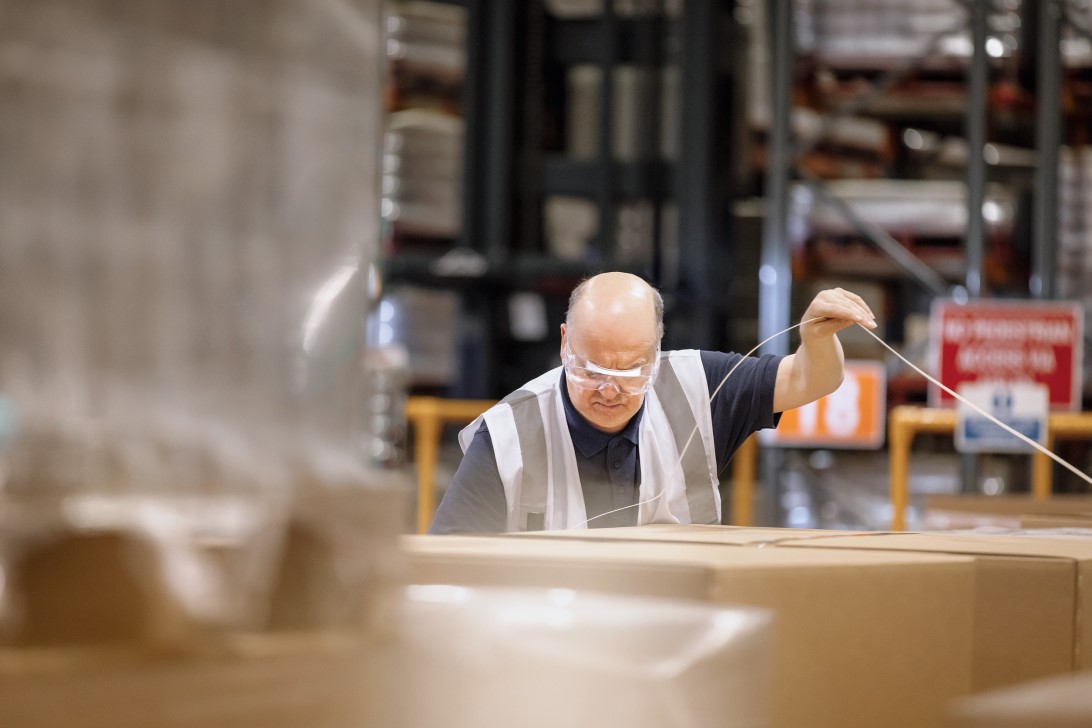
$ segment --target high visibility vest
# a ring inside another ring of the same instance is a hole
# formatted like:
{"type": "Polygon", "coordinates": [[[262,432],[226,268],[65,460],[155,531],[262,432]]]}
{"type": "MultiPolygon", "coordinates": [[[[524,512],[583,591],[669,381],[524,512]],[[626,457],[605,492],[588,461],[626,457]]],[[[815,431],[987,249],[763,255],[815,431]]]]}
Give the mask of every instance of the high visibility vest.
{"type": "MultiPolygon", "coordinates": [[[[708,386],[698,350],[664,351],[655,385],[646,393],[638,440],[641,479],[637,523],[720,523],[721,509],[708,386]]],[[[464,453],[483,420],[487,424],[507,503],[507,530],[528,530],[528,525],[545,530],[587,528],[587,518],[574,447],[569,433],[561,390],[561,366],[523,385],[462,430],[458,438],[464,453]]]]}

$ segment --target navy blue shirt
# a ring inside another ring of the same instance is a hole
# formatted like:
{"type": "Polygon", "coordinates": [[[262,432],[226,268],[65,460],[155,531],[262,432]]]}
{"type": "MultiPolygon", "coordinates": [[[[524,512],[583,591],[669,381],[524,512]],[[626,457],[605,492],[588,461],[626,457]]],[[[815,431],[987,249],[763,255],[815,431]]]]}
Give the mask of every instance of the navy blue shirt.
{"type": "MultiPolygon", "coordinates": [[[[561,389],[568,428],[572,439],[588,517],[592,518],[619,508],[625,509],[588,522],[591,528],[636,525],[639,508],[632,507],[638,503],[640,480],[638,432],[645,409],[643,404],[624,429],[614,434],[602,432],[590,424],[572,405],[562,375],[561,389]]],[[[477,431],[438,509],[430,528],[433,534],[498,532],[507,530],[506,498],[495,460],[489,431],[484,421],[477,431]]],[[[778,418],[773,411],[773,395],[780,355],[746,359],[728,379],[710,404],[718,469],[722,472],[740,445],[756,430],[776,426],[778,418]]],[[[739,354],[701,351],[700,355],[709,391],[713,392],[740,358],[739,354]]]]}

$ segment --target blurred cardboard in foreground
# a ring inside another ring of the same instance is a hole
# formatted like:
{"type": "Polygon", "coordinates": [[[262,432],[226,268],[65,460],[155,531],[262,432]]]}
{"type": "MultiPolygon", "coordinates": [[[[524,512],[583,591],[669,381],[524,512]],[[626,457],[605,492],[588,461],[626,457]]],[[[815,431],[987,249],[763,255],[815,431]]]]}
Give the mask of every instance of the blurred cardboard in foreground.
{"type": "Polygon", "coordinates": [[[309,487],[299,489],[294,497],[283,548],[271,589],[267,628],[274,631],[381,629],[390,607],[389,600],[402,583],[400,553],[396,543],[408,510],[407,490],[396,488],[344,487],[338,488],[309,487]]]}
{"type": "Polygon", "coordinates": [[[341,728],[384,724],[374,689],[369,689],[379,671],[374,659],[356,640],[262,638],[247,648],[216,656],[175,659],[141,657],[113,658],[109,655],[57,650],[53,655],[28,651],[0,652],[0,724],[7,728],[280,728],[341,728]]]}
{"type": "Polygon", "coordinates": [[[1087,728],[1092,725],[1092,671],[1020,685],[1004,690],[959,701],[952,707],[949,728],[1087,728]]]}
{"type": "Polygon", "coordinates": [[[672,588],[680,589],[674,596],[726,604],[767,607],[775,614],[774,727],[833,728],[937,725],[949,700],[970,692],[973,577],[970,559],[939,555],[740,548],[706,544],[588,541],[573,539],[449,536],[407,536],[403,540],[410,582],[473,585],[532,585],[663,596],[672,588]]]}
{"type": "Polygon", "coordinates": [[[674,600],[599,594],[562,589],[503,589],[442,585],[408,586],[402,606],[402,652],[406,662],[407,686],[398,712],[406,728],[597,728],[616,725],[631,728],[764,728],[769,725],[772,643],[771,615],[766,611],[674,600]]]}

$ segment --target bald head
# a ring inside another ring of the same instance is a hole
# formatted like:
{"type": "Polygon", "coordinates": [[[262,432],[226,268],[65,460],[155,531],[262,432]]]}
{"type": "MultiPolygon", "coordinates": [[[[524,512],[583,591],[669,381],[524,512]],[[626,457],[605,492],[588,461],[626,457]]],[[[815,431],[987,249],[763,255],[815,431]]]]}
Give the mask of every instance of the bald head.
{"type": "MultiPolygon", "coordinates": [[[[613,272],[592,277],[580,284],[571,295],[565,323],[561,325],[561,357],[567,368],[575,361],[583,368],[593,365],[603,369],[624,371],[652,366],[651,373],[655,376],[662,330],[663,302],[658,292],[638,277],[627,273],[613,272]]],[[[645,393],[626,394],[616,381],[593,380],[592,388],[567,377],[565,381],[570,400],[577,411],[591,425],[602,432],[617,433],[624,429],[643,405],[645,393]]]]}
{"type": "Polygon", "coordinates": [[[663,301],[658,291],[637,276],[622,272],[609,272],[595,276],[584,281],[572,292],[566,317],[567,328],[574,334],[578,332],[597,338],[614,337],[644,339],[656,347],[663,335],[663,301]]]}

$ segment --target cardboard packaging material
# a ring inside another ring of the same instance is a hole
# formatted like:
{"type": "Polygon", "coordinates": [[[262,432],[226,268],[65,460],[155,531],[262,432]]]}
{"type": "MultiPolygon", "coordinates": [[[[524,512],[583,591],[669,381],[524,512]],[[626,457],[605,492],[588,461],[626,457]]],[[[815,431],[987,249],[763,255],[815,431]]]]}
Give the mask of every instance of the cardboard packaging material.
{"type": "MultiPolygon", "coordinates": [[[[1021,529],[1092,529],[1092,509],[1087,512],[1064,514],[1045,514],[1025,515],[1021,516],[1020,525],[1021,529]]],[[[1074,533],[1073,535],[1092,535],[1092,530],[1089,530],[1087,534],[1074,533]]]]}
{"type": "Polygon", "coordinates": [[[1030,683],[958,701],[951,710],[950,728],[1086,728],[1092,724],[1092,671],[1030,683]]]}
{"type": "Polygon", "coordinates": [[[312,482],[310,487],[300,487],[294,496],[286,530],[284,547],[273,580],[266,629],[279,632],[362,629],[366,632],[382,630],[402,585],[402,565],[397,540],[408,513],[407,491],[395,488],[354,486],[326,487],[312,482]]]}
{"type": "Polygon", "coordinates": [[[143,491],[58,493],[44,488],[41,494],[20,492],[0,494],[0,572],[4,573],[5,588],[0,589],[0,648],[63,647],[119,645],[184,645],[210,635],[259,628],[268,609],[271,581],[280,553],[286,511],[283,498],[272,492],[169,492],[143,491]]]}
{"type": "Polygon", "coordinates": [[[772,643],[771,615],[764,610],[735,608],[685,601],[587,594],[566,590],[509,590],[411,586],[395,598],[388,629],[378,640],[353,631],[239,636],[201,654],[175,655],[104,649],[43,649],[0,652],[0,725],[11,728],[356,728],[368,725],[386,728],[591,728],[616,724],[640,728],[763,728],[769,725],[772,643]]]}
{"type": "Polygon", "coordinates": [[[373,686],[379,670],[373,652],[355,638],[294,637],[261,637],[218,654],[185,658],[77,650],[0,652],[0,724],[7,728],[274,728],[350,728],[368,725],[391,725],[373,686]]]}
{"type": "MultiPolygon", "coordinates": [[[[198,623],[167,578],[174,554],[157,549],[155,541],[139,530],[112,532],[59,527],[39,509],[19,511],[40,516],[20,539],[0,539],[0,546],[20,545],[11,553],[0,552],[10,566],[7,594],[9,614],[6,644],[0,643],[0,724],[5,728],[342,728],[407,725],[388,696],[405,684],[396,668],[401,655],[395,616],[402,591],[396,534],[405,519],[405,493],[394,488],[301,488],[292,505],[288,543],[279,562],[275,593],[264,590],[262,632],[198,623]]],[[[225,543],[202,549],[209,560],[184,562],[233,576],[250,562],[225,543]]],[[[190,585],[207,585],[205,571],[190,569],[190,585]]],[[[197,547],[187,541],[177,547],[189,556],[197,547]]]]}
{"type": "Polygon", "coordinates": [[[974,689],[983,690],[1076,670],[1092,668],[1092,540],[980,535],[951,535],[926,533],[841,537],[797,542],[798,546],[820,549],[876,549],[901,552],[960,554],[975,558],[975,610],[974,629],[975,665],[974,689]]]}
{"type": "Polygon", "coordinates": [[[1092,540],[982,534],[886,533],[683,525],[661,525],[619,529],[539,533],[537,538],[661,541],[746,546],[755,548],[845,550],[962,555],[974,558],[973,690],[981,691],[1076,670],[1092,668],[1092,565],[1092,540]]]}
{"type": "Polygon", "coordinates": [[[530,585],[559,588],[590,588],[628,594],[664,596],[674,588],[677,596],[721,604],[760,607],[774,612],[775,638],[772,727],[928,726],[940,723],[946,703],[971,691],[972,560],[945,555],[727,547],[722,544],[650,543],[604,539],[442,536],[406,536],[403,543],[410,582],[470,585],[530,585]]]}
{"type": "Polygon", "coordinates": [[[565,589],[494,589],[436,585],[409,587],[400,612],[402,652],[406,672],[397,714],[405,728],[600,728],[605,725],[651,728],[682,726],[692,728],[757,728],[768,725],[770,672],[772,645],[771,615],[764,610],[731,608],[685,601],[583,593],[565,589]]]}
{"type": "Polygon", "coordinates": [[[0,503],[0,648],[120,646],[186,649],[199,641],[215,641],[233,632],[269,629],[282,631],[370,629],[381,625],[390,595],[401,583],[397,537],[406,516],[406,491],[384,487],[339,487],[300,487],[289,501],[275,493],[134,493],[31,496],[4,494],[0,503]]]}
{"type": "Polygon", "coordinates": [[[1022,515],[1050,514],[1059,515],[1073,513],[1092,513],[1092,496],[1082,495],[1058,495],[1046,500],[1035,500],[1028,496],[974,496],[932,495],[925,500],[924,525],[925,530],[967,529],[990,526],[1006,528],[1020,528],[1022,515]]]}
{"type": "Polygon", "coordinates": [[[0,595],[0,619],[0,647],[59,646],[130,643],[157,644],[179,643],[193,636],[197,629],[185,611],[162,582],[158,555],[153,544],[136,534],[115,531],[47,533],[9,562],[5,595],[0,595]]]}

